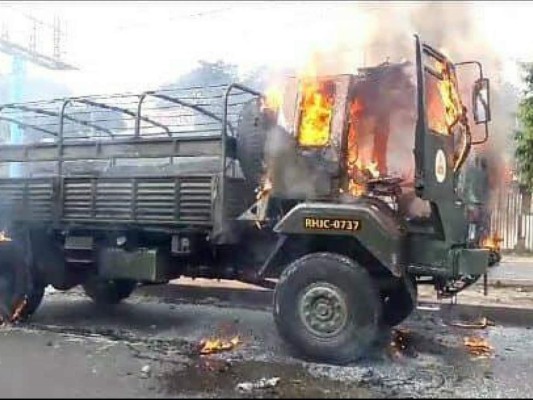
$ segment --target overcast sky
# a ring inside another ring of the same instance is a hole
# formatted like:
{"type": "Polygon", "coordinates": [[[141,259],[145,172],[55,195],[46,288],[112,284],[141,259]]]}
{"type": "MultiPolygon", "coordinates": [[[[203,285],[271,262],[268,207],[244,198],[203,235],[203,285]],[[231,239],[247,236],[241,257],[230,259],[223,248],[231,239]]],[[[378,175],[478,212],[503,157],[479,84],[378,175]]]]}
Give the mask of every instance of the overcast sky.
{"type": "MultiPolygon", "coordinates": [[[[33,76],[41,76],[65,84],[76,94],[85,94],[148,89],[173,80],[194,66],[198,59],[215,60],[220,59],[240,65],[243,71],[265,63],[275,67],[300,67],[313,49],[327,48],[334,41],[354,26],[360,26],[361,35],[350,38],[351,49],[346,50],[356,66],[365,60],[360,47],[369,23],[365,16],[354,13],[347,20],[346,13],[354,8],[353,2],[230,2],[226,1],[212,2],[91,2],[87,1],[69,2],[24,2],[0,3],[0,19],[9,30],[12,38],[26,44],[30,25],[16,22],[23,12],[50,22],[55,14],[66,24],[66,37],[64,42],[65,60],[76,65],[81,70],[73,72],[51,72],[33,66],[28,72],[33,76]]],[[[505,63],[505,77],[512,82],[517,82],[517,74],[512,64],[517,60],[533,60],[533,2],[475,2],[475,18],[483,33],[505,63]]],[[[51,28],[40,28],[38,48],[50,54],[52,49],[51,28]]],[[[0,54],[0,74],[9,73],[9,58],[0,54]]],[[[375,3],[377,7],[409,7],[409,2],[390,3],[375,3]]]]}

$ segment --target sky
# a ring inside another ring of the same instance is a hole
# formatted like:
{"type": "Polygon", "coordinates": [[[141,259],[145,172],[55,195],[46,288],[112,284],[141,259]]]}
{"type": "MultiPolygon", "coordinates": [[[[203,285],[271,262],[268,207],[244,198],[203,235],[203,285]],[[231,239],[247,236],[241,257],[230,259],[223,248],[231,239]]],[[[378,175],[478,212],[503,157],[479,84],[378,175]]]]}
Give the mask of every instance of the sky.
{"type": "MultiPolygon", "coordinates": [[[[38,67],[29,67],[28,73],[33,77],[40,77],[66,85],[75,95],[147,90],[172,81],[195,66],[199,59],[214,61],[220,59],[236,64],[245,72],[264,64],[275,68],[290,67],[301,68],[312,50],[327,49],[340,38],[344,44],[342,54],[355,66],[365,63],[365,55],[362,46],[369,32],[387,28],[373,24],[366,16],[351,12],[356,2],[322,2],[318,1],[296,2],[205,1],[157,2],[126,1],[116,2],[66,1],[10,2],[2,1],[0,5],[0,22],[2,29],[7,27],[12,39],[26,45],[32,27],[22,14],[30,15],[51,23],[55,14],[60,17],[65,31],[62,40],[63,59],[79,68],[78,71],[48,71],[38,67]]],[[[533,61],[533,2],[489,2],[474,2],[475,18],[483,34],[504,62],[504,78],[512,83],[518,83],[519,76],[515,61],[533,61]]],[[[48,26],[39,27],[37,49],[48,54],[52,53],[52,29],[48,26]]],[[[0,53],[0,75],[9,73],[10,59],[0,53]]],[[[377,7],[409,7],[409,2],[388,3],[375,3],[377,7]]]]}

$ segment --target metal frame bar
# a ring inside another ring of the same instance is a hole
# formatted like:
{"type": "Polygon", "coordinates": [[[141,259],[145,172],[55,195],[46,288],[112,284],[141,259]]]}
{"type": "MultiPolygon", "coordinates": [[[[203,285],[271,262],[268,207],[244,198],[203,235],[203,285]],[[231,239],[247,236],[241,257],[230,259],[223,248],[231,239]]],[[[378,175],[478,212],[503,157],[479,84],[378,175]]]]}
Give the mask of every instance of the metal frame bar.
{"type": "MultiPolygon", "coordinates": [[[[59,113],[43,109],[42,108],[30,107],[23,105],[18,105],[15,104],[11,105],[0,106],[0,112],[6,108],[19,110],[32,112],[38,114],[45,115],[53,117],[60,117],[59,113]]],[[[97,129],[106,133],[110,136],[114,136],[112,131],[108,129],[99,126],[86,121],[80,120],[68,115],[64,115],[65,119],[72,121],[81,125],[96,129],[97,129]]],[[[39,128],[34,127],[35,130],[39,128]]],[[[58,136],[56,133],[54,136],[58,136]]]]}
{"type": "MultiPolygon", "coordinates": [[[[221,155],[222,161],[222,175],[226,175],[228,129],[231,134],[235,134],[234,128],[228,119],[229,99],[232,91],[236,90],[260,97],[264,97],[261,93],[238,83],[233,83],[226,87],[223,97],[223,114],[222,118],[211,111],[203,107],[184,100],[155,91],[148,91],[141,94],[138,98],[137,109],[136,113],[127,109],[82,97],[73,97],[62,100],[59,113],[35,106],[27,105],[40,103],[7,104],[0,107],[0,112],[7,108],[35,113],[53,117],[57,116],[59,120],[58,132],[56,133],[33,124],[26,123],[13,118],[0,116],[0,120],[17,124],[23,127],[31,128],[58,138],[57,143],[52,144],[48,143],[4,147],[0,146],[0,161],[8,162],[47,161],[58,161],[58,175],[63,176],[63,165],[65,161],[85,158],[105,159],[126,158],[138,153],[143,157],[172,157],[180,153],[191,155],[221,155]],[[150,118],[142,116],[142,105],[147,96],[158,98],[196,111],[222,124],[221,135],[197,136],[182,136],[173,138],[169,127],[150,118]],[[110,130],[93,123],[77,119],[66,114],[67,107],[74,103],[84,104],[125,114],[135,118],[135,127],[134,138],[140,138],[141,121],[145,121],[166,131],[169,137],[162,142],[160,138],[148,139],[144,137],[141,143],[131,143],[131,135],[118,139],[116,135],[110,130]],[[106,133],[114,139],[109,143],[76,141],[65,143],[65,119],[106,133]],[[220,152],[216,152],[213,146],[220,139],[220,152]],[[195,149],[200,142],[206,144],[195,149]],[[91,147],[95,151],[88,151],[91,147]]],[[[224,183],[223,178],[221,192],[222,199],[225,195],[224,183]]],[[[59,100],[55,99],[44,104],[53,104],[59,100]]]]}
{"type": "MultiPolygon", "coordinates": [[[[140,134],[140,119],[142,119],[142,105],[145,99],[149,96],[157,98],[181,105],[199,112],[221,123],[224,123],[224,120],[215,114],[208,110],[202,107],[182,100],[178,98],[162,94],[155,91],[148,91],[143,93],[139,96],[139,100],[137,110],[135,125],[135,132],[134,136],[139,138],[140,134]]],[[[233,133],[233,128],[230,124],[230,129],[233,133]]]]}
{"type": "MultiPolygon", "coordinates": [[[[131,116],[137,119],[137,114],[129,110],[120,107],[108,105],[108,104],[98,102],[82,98],[73,98],[72,101],[75,102],[85,104],[104,109],[108,109],[114,111],[120,112],[131,116]]],[[[171,136],[169,128],[165,125],[146,117],[141,117],[140,119],[153,125],[161,128],[166,131],[169,136],[171,136]]]]}
{"type": "MultiPolygon", "coordinates": [[[[472,64],[477,66],[478,67],[479,75],[479,80],[481,80],[485,79],[483,73],[483,69],[482,64],[478,61],[473,60],[475,61],[467,61],[456,63],[455,66],[472,65],[472,64]]],[[[472,145],[476,145],[483,144],[488,141],[489,134],[488,127],[488,121],[484,123],[485,127],[484,138],[480,140],[472,142],[472,145]]],[[[487,101],[490,106],[490,89],[488,93],[488,97],[487,101]]],[[[473,97],[472,101],[474,102],[475,100],[473,97]]],[[[472,96],[474,96],[474,93],[472,93],[472,96]]]]}
{"type": "Polygon", "coordinates": [[[26,128],[31,128],[36,130],[53,136],[57,136],[57,133],[55,133],[46,129],[35,126],[34,125],[25,123],[16,119],[0,116],[0,120],[7,121],[5,122],[13,123],[19,126],[26,128]]]}

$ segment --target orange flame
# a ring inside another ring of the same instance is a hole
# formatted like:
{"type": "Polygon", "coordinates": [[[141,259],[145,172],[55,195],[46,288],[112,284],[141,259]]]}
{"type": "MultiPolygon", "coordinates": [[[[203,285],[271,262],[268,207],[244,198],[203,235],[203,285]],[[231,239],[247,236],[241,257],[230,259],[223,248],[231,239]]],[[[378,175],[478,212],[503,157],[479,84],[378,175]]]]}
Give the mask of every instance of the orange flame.
{"type": "Polygon", "coordinates": [[[263,198],[271,192],[273,187],[273,184],[271,180],[267,175],[264,180],[264,182],[257,191],[256,200],[259,200],[263,198]]]}
{"type": "Polygon", "coordinates": [[[370,179],[379,177],[380,175],[377,162],[371,161],[365,163],[362,159],[358,143],[358,134],[357,127],[360,116],[364,108],[362,102],[357,98],[350,104],[350,120],[347,143],[347,149],[346,166],[348,174],[348,193],[354,196],[360,196],[366,193],[366,182],[370,179]]]}
{"type": "Polygon", "coordinates": [[[280,88],[275,86],[271,86],[266,90],[265,95],[263,106],[270,109],[274,110],[278,110],[281,106],[283,102],[283,96],[282,92],[280,88]]]}
{"type": "Polygon", "coordinates": [[[471,337],[465,337],[463,340],[465,345],[468,349],[469,353],[475,356],[484,358],[488,357],[492,355],[494,349],[485,338],[481,337],[473,336],[471,337]]]}
{"type": "Polygon", "coordinates": [[[298,133],[298,141],[301,146],[325,146],[329,143],[330,135],[330,127],[333,114],[334,94],[334,84],[330,81],[318,81],[315,76],[310,78],[303,78],[300,82],[299,92],[301,93],[300,112],[300,121],[298,133]]]}
{"type": "Polygon", "coordinates": [[[23,312],[28,304],[28,300],[27,297],[23,297],[25,298],[19,302],[15,308],[10,318],[10,322],[15,322],[19,320],[22,315],[23,312]]]}
{"type": "Polygon", "coordinates": [[[450,70],[448,66],[439,61],[435,61],[436,71],[442,75],[442,79],[437,79],[433,77],[428,81],[427,89],[428,91],[428,113],[430,128],[439,133],[448,135],[451,134],[450,129],[462,115],[462,104],[458,92],[456,79],[454,74],[450,70]],[[437,82],[432,85],[433,79],[437,82]]]}
{"type": "Polygon", "coordinates": [[[227,351],[232,349],[240,343],[240,340],[238,336],[234,336],[231,340],[227,341],[220,339],[212,339],[202,340],[200,343],[201,348],[200,349],[200,354],[204,355],[216,353],[224,351],[227,351]]]}
{"type": "Polygon", "coordinates": [[[492,250],[499,251],[500,249],[500,243],[504,240],[496,234],[494,234],[487,237],[482,240],[481,247],[486,248],[492,250]]]}

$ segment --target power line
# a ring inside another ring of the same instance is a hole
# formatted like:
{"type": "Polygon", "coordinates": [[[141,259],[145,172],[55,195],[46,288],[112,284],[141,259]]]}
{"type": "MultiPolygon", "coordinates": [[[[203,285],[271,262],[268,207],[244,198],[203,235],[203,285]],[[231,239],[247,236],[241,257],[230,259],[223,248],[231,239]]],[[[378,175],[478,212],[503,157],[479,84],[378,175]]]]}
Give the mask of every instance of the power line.
{"type": "MultiPolygon", "coordinates": [[[[211,15],[233,10],[236,7],[226,7],[217,9],[185,15],[165,18],[166,22],[172,22],[185,19],[196,18],[200,18],[205,16],[209,16],[211,15]]],[[[133,24],[120,25],[117,29],[121,31],[134,29],[153,28],[154,21],[149,22],[133,24]]]]}

